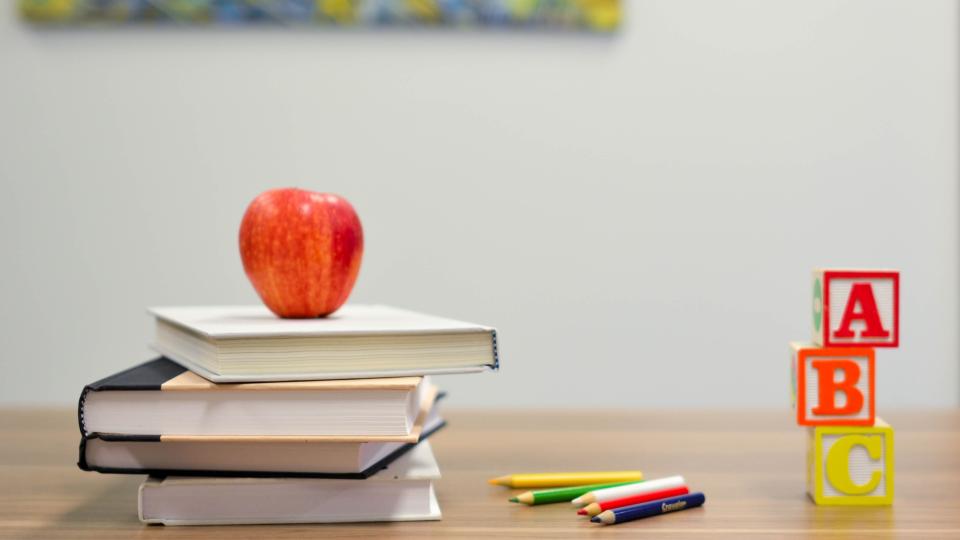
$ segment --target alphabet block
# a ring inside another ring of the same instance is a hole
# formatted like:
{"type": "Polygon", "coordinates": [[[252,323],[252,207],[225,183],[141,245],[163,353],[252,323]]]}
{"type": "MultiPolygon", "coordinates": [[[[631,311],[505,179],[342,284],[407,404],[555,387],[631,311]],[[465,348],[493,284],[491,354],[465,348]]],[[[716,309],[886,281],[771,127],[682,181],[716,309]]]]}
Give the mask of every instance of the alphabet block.
{"type": "Polygon", "coordinates": [[[873,426],[875,418],[875,350],[868,348],[821,348],[791,342],[792,377],[795,381],[795,403],[797,423],[804,426],[831,425],[862,426],[873,426]]]}
{"type": "Polygon", "coordinates": [[[807,459],[808,465],[807,491],[812,500],[819,505],[892,505],[894,494],[894,430],[878,417],[871,427],[821,426],[808,429],[809,433],[807,459]]]}
{"type": "Polygon", "coordinates": [[[899,343],[899,272],[892,270],[838,270],[820,269],[813,272],[813,308],[814,344],[826,347],[863,346],[880,347],[897,347],[899,343]]]}

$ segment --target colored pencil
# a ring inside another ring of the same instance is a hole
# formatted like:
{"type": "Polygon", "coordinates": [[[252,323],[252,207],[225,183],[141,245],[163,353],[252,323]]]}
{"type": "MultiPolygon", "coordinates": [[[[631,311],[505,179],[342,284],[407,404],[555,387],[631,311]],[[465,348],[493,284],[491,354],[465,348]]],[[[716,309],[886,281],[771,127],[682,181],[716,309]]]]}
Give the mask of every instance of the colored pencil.
{"type": "Polygon", "coordinates": [[[690,490],[685,486],[666,489],[645,494],[635,495],[612,500],[600,503],[591,503],[577,511],[578,515],[594,516],[604,511],[621,507],[634,505],[646,502],[688,494],[690,490]]]}
{"type": "Polygon", "coordinates": [[[632,480],[627,482],[621,482],[597,484],[532,491],[528,491],[511,498],[509,502],[515,502],[530,505],[535,505],[562,502],[568,502],[577,497],[594,490],[601,489],[634,483],[632,480]]]}
{"type": "Polygon", "coordinates": [[[490,484],[516,488],[543,488],[566,487],[603,483],[632,482],[643,480],[642,471],[608,471],[606,472],[581,472],[559,473],[517,474],[490,479],[490,484]]]}
{"type": "Polygon", "coordinates": [[[649,480],[642,483],[621,486],[594,491],[583,495],[573,500],[572,504],[579,506],[584,506],[591,503],[598,502],[603,502],[634,495],[638,495],[666,489],[680,487],[686,484],[683,476],[673,476],[654,480],[649,480]]]}
{"type": "Polygon", "coordinates": [[[620,523],[700,506],[705,502],[705,495],[700,492],[633,505],[605,511],[591,518],[591,522],[602,523],[606,525],[620,523]]]}

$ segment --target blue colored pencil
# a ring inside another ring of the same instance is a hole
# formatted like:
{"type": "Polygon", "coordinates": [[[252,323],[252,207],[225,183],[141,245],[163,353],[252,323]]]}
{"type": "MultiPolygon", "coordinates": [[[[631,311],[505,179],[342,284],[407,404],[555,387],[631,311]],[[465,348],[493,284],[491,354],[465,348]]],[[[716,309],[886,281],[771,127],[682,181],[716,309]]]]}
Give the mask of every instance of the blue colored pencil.
{"type": "Polygon", "coordinates": [[[607,510],[591,518],[592,523],[615,524],[686,509],[701,506],[705,501],[705,494],[698,492],[624,507],[607,510]]]}

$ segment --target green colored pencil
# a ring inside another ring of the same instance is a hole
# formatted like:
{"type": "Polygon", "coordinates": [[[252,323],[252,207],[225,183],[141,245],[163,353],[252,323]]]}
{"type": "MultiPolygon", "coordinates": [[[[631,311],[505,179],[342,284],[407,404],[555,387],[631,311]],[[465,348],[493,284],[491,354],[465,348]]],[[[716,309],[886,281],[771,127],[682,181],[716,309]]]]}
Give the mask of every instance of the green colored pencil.
{"type": "Polygon", "coordinates": [[[597,484],[551,489],[524,492],[508,500],[510,501],[530,505],[548,504],[562,502],[568,502],[591,491],[629,484],[637,483],[637,481],[620,482],[597,484]]]}

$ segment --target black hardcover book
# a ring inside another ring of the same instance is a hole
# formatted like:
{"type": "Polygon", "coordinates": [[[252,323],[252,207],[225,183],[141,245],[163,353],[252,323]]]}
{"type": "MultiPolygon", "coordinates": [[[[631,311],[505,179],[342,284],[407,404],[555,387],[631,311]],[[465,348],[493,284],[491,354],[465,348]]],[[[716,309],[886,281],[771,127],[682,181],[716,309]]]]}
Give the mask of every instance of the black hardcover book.
{"type": "Polygon", "coordinates": [[[306,381],[275,383],[214,384],[165,358],[158,358],[85,386],[79,401],[78,416],[81,435],[78,464],[81,469],[106,473],[256,477],[301,477],[365,479],[385,467],[445,425],[435,403],[443,396],[423,377],[345,381],[306,381]]]}

